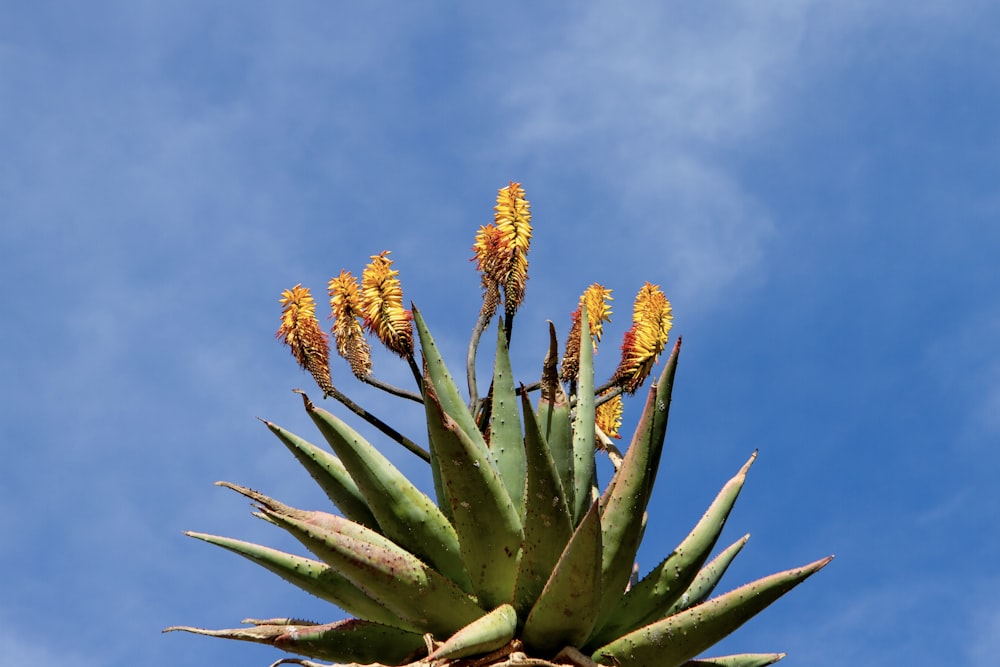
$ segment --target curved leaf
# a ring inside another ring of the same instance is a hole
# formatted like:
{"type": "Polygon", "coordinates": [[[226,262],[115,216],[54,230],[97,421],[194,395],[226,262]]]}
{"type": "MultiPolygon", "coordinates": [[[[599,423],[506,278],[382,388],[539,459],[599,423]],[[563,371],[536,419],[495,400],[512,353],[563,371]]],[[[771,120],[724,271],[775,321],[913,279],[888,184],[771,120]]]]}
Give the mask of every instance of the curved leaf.
{"type": "Polygon", "coordinates": [[[595,501],[580,522],[534,606],[525,621],[522,638],[526,645],[543,652],[550,652],[566,646],[580,646],[592,632],[596,620],[601,593],[601,535],[598,505],[595,501]]]}
{"type": "Polygon", "coordinates": [[[443,409],[433,387],[427,386],[425,396],[425,404],[431,438],[431,447],[438,465],[445,498],[449,499],[452,519],[459,539],[463,560],[472,581],[472,587],[483,609],[490,609],[512,601],[522,538],[522,529],[520,519],[493,461],[443,409]]]}
{"type": "Polygon", "coordinates": [[[541,395],[537,411],[537,421],[542,435],[549,449],[556,468],[560,475],[567,502],[572,506],[573,485],[572,420],[569,402],[558,377],[558,344],[554,325],[549,321],[549,348],[544,361],[541,384],[541,395]]]}
{"type": "Polygon", "coordinates": [[[335,662],[376,663],[391,665],[403,663],[426,647],[421,634],[357,619],[348,619],[324,625],[319,625],[297,621],[275,624],[264,622],[255,622],[249,627],[220,630],[208,630],[183,626],[168,627],[164,632],[179,630],[203,635],[270,645],[291,653],[335,662]]]}
{"type": "Polygon", "coordinates": [[[517,615],[512,605],[504,604],[460,630],[453,635],[427,657],[427,661],[438,660],[450,660],[489,652],[503,647],[514,638],[517,625],[517,615]]]}
{"type": "Polygon", "coordinates": [[[592,657],[595,661],[618,667],[678,667],[725,637],[805,579],[829,563],[831,556],[801,567],[768,576],[632,632],[594,651],[592,657]]]}
{"type": "Polygon", "coordinates": [[[681,667],[764,667],[776,663],[787,655],[783,653],[760,653],[752,654],[748,653],[710,658],[706,658],[685,662],[681,667]]]}
{"type": "Polygon", "coordinates": [[[321,527],[263,508],[263,513],[288,531],[316,555],[393,614],[407,623],[407,627],[441,636],[447,636],[486,613],[451,581],[436,572],[411,553],[394,544],[381,535],[357,525],[353,526],[353,534],[321,527]]]}
{"type": "Polygon", "coordinates": [[[597,627],[603,627],[618,604],[630,575],[641,538],[643,518],[651,491],[665,438],[670,399],[680,345],[678,340],[657,382],[650,387],[646,404],[633,438],[621,466],[601,500],[604,549],[604,562],[602,571],[604,595],[597,627]]]}
{"type": "Polygon", "coordinates": [[[342,575],[324,563],[241,540],[188,531],[185,535],[219,546],[250,560],[276,574],[288,582],[309,593],[334,604],[353,616],[401,627],[410,627],[342,575]]]}
{"type": "Polygon", "coordinates": [[[523,503],[526,467],[525,454],[512,370],[503,326],[498,325],[498,333],[492,392],[492,402],[489,446],[496,462],[498,471],[519,516],[523,520],[525,509],[523,503]]]}
{"type": "Polygon", "coordinates": [[[573,516],[578,522],[591,503],[592,488],[596,486],[595,431],[596,425],[595,419],[596,413],[594,391],[593,349],[590,337],[589,322],[586,305],[581,303],[581,333],[575,414],[573,424],[573,516]]]}
{"type": "Polygon", "coordinates": [[[680,597],[666,612],[663,617],[671,616],[683,610],[707,600],[734,558],[742,549],[749,538],[749,534],[747,534],[725,549],[703,567],[689,587],[680,597]]]}
{"type": "Polygon", "coordinates": [[[468,592],[472,590],[469,577],[462,560],[458,537],[452,525],[433,501],[418,489],[383,455],[348,425],[330,413],[313,405],[303,394],[306,410],[354,480],[385,535],[407,550],[425,559],[444,575],[468,592]]]}
{"type": "Polygon", "coordinates": [[[527,614],[541,592],[573,533],[573,522],[560,476],[531,408],[527,393],[522,390],[521,397],[525,422],[525,448],[527,460],[526,478],[523,503],[526,509],[523,531],[524,540],[515,593],[515,606],[520,613],[527,614]]]}
{"type": "Polygon", "coordinates": [[[598,646],[664,616],[667,609],[679,598],[692,582],[707,559],[743,486],[747,472],[757,455],[756,450],[738,473],[726,483],[704,515],[689,534],[670,555],[626,593],[607,622],[591,643],[598,646]]]}
{"type": "Polygon", "coordinates": [[[335,456],[289,431],[269,421],[262,420],[269,430],[277,436],[318,484],[330,500],[347,518],[375,530],[379,530],[379,525],[354,481],[341,461],[335,456]]]}

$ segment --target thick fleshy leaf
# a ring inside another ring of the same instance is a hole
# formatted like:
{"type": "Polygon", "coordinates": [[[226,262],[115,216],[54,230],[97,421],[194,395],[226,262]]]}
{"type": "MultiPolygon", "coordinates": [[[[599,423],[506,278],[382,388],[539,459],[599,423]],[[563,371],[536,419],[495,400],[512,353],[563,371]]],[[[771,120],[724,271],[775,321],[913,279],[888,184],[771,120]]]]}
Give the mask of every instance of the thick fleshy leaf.
{"type": "Polygon", "coordinates": [[[833,557],[828,557],[802,567],[768,576],[632,632],[594,651],[591,658],[597,662],[618,667],[677,667],[721,640],[784,594],[826,565],[833,557]]]}
{"type": "Polygon", "coordinates": [[[379,530],[379,525],[354,481],[341,461],[334,455],[277,425],[268,421],[262,422],[274,433],[304,467],[338,509],[349,519],[375,530],[379,530]]]}
{"type": "Polygon", "coordinates": [[[630,576],[641,536],[643,519],[664,442],[671,393],[680,345],[679,339],[657,382],[650,387],[646,404],[635,433],[621,466],[601,500],[604,549],[603,576],[604,593],[597,627],[603,627],[617,606],[630,576]]]}
{"type": "Polygon", "coordinates": [[[573,424],[573,503],[572,507],[575,521],[579,521],[591,503],[592,490],[596,485],[595,432],[595,415],[593,349],[590,337],[588,314],[585,304],[581,304],[581,333],[575,414],[573,424]]]}
{"type": "Polygon", "coordinates": [[[741,654],[699,659],[686,662],[681,667],[764,667],[776,663],[787,655],[783,653],[748,653],[746,654],[741,654]]]}
{"type": "Polygon", "coordinates": [[[346,531],[330,530],[264,509],[263,513],[290,533],[318,557],[408,625],[438,636],[447,636],[486,613],[451,581],[436,572],[415,556],[376,533],[355,525],[351,535],[346,531]]]}
{"type": "Polygon", "coordinates": [[[207,636],[246,641],[270,645],[291,653],[340,663],[351,662],[363,664],[378,663],[389,665],[401,664],[425,651],[425,643],[421,634],[357,619],[349,619],[323,625],[294,621],[277,624],[259,621],[248,627],[219,630],[208,630],[183,626],[168,627],[164,632],[179,630],[207,636]]]}
{"type": "Polygon", "coordinates": [[[556,469],[560,474],[567,501],[572,508],[573,476],[572,439],[572,422],[570,405],[558,376],[558,345],[554,325],[549,321],[549,332],[550,342],[548,351],[544,361],[541,384],[541,395],[537,412],[537,421],[555,464],[556,469]]]}
{"type": "Polygon", "coordinates": [[[552,457],[531,408],[527,393],[522,391],[521,397],[525,422],[525,448],[527,460],[526,479],[523,502],[526,509],[524,524],[524,541],[515,594],[515,606],[522,615],[527,614],[545,585],[573,532],[573,522],[561,480],[552,457]]]}
{"type": "Polygon", "coordinates": [[[476,445],[486,449],[485,440],[445,363],[443,358],[434,341],[419,310],[413,305],[412,311],[419,338],[426,371],[442,409],[458,424],[468,437],[474,441],[476,445]]]}
{"type": "Polygon", "coordinates": [[[489,652],[503,647],[514,638],[517,626],[517,615],[512,605],[504,604],[458,631],[428,656],[426,660],[450,660],[489,652]]]}
{"type": "Polygon", "coordinates": [[[356,617],[401,627],[416,628],[402,621],[342,575],[324,563],[241,540],[187,531],[185,535],[219,546],[239,555],[269,570],[288,582],[307,592],[331,603],[356,617]]]}
{"type": "Polygon", "coordinates": [[[695,579],[688,588],[680,597],[666,612],[663,617],[671,616],[681,611],[704,601],[710,596],[732,561],[745,545],[749,537],[748,533],[721,552],[700,570],[695,579]]]}
{"type": "Polygon", "coordinates": [[[707,560],[722,530],[726,520],[743,486],[747,472],[757,456],[756,451],[734,477],[727,482],[696,526],[671,554],[626,593],[604,626],[591,641],[591,645],[600,645],[663,617],[666,611],[684,592],[696,577],[701,567],[707,560]]]}
{"type": "Polygon", "coordinates": [[[498,470],[510,497],[514,504],[520,518],[524,518],[523,494],[525,479],[525,454],[513,374],[503,327],[498,324],[498,336],[492,388],[492,402],[489,445],[497,465],[498,470]]]}
{"type": "Polygon", "coordinates": [[[453,581],[466,591],[471,592],[470,580],[463,563],[457,534],[451,524],[435,503],[415,486],[383,455],[348,425],[330,413],[314,405],[303,395],[307,411],[355,481],[385,535],[407,550],[425,559],[439,572],[453,581]]]}
{"type": "Polygon", "coordinates": [[[480,447],[442,407],[432,386],[425,387],[425,402],[432,449],[439,466],[441,483],[451,506],[451,517],[458,536],[462,555],[472,582],[473,591],[484,609],[491,609],[512,601],[522,538],[522,527],[518,514],[489,452],[480,447]]]}
{"type": "Polygon", "coordinates": [[[601,592],[601,535],[598,505],[594,502],[579,524],[525,622],[522,638],[527,646],[542,652],[552,652],[566,646],[580,646],[592,632],[596,620],[601,592]]]}

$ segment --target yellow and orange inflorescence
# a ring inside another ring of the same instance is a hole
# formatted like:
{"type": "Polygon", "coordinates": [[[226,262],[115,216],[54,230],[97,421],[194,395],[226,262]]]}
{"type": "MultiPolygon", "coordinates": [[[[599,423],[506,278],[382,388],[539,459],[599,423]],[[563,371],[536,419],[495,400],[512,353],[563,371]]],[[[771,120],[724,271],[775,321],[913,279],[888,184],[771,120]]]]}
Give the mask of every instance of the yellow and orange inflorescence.
{"type": "Polygon", "coordinates": [[[646,378],[666,345],[672,325],[673,318],[671,305],[659,287],[647,282],[639,291],[634,302],[632,327],[625,333],[622,348],[622,357],[618,368],[613,377],[613,383],[628,393],[634,393],[646,378]]]}
{"type": "Polygon", "coordinates": [[[390,350],[404,358],[412,356],[413,348],[412,313],[402,307],[402,290],[397,276],[399,272],[391,268],[393,263],[388,257],[390,251],[384,251],[378,255],[371,256],[371,261],[365,268],[362,275],[360,298],[360,308],[366,328],[378,337],[381,342],[390,350]]]}
{"type": "Polygon", "coordinates": [[[617,439],[621,438],[619,431],[622,423],[623,401],[620,392],[605,402],[600,404],[596,408],[596,421],[597,427],[609,437],[617,439]]]}
{"type": "Polygon", "coordinates": [[[498,306],[501,292],[504,299],[506,314],[511,317],[523,301],[527,277],[527,256],[532,235],[530,220],[530,205],[520,184],[512,181],[508,186],[498,191],[493,223],[479,228],[473,248],[478,269],[483,275],[484,299],[483,314],[490,318],[498,306]]]}
{"type": "Polygon", "coordinates": [[[611,310],[610,303],[613,299],[610,290],[595,282],[588,287],[579,299],[580,306],[572,313],[571,327],[561,365],[561,377],[563,381],[573,381],[577,378],[579,364],[581,320],[582,306],[586,305],[588,316],[588,321],[594,352],[598,351],[596,346],[603,336],[603,322],[610,322],[611,310]]]}
{"type": "Polygon", "coordinates": [[[343,270],[338,276],[329,280],[328,291],[330,297],[331,317],[334,321],[332,330],[338,353],[349,362],[352,371],[357,378],[364,378],[371,374],[372,368],[370,349],[360,320],[363,316],[361,308],[360,292],[357,280],[349,271],[343,270]]]}
{"type": "Polygon", "coordinates": [[[299,284],[290,289],[283,291],[280,300],[282,307],[281,324],[276,334],[290,349],[300,366],[310,373],[324,392],[331,393],[333,389],[329,366],[329,345],[327,336],[320,326],[316,314],[316,304],[309,290],[299,284]]]}

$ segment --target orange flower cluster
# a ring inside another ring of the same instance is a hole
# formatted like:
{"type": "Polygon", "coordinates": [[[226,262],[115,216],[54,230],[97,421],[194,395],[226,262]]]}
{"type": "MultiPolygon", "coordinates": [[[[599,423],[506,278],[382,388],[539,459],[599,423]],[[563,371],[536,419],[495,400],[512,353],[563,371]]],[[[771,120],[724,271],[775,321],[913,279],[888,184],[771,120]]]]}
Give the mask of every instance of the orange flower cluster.
{"type": "Polygon", "coordinates": [[[622,349],[622,359],[612,381],[624,391],[633,394],[644,381],[666,345],[671,328],[673,318],[671,305],[659,287],[647,282],[639,291],[634,302],[632,327],[625,333],[622,349]]]}
{"type": "Polygon", "coordinates": [[[331,317],[334,321],[332,329],[338,353],[348,361],[355,376],[359,378],[367,377],[371,373],[372,367],[370,348],[365,338],[360,319],[362,315],[359,287],[356,279],[349,271],[343,270],[339,275],[328,282],[328,290],[330,297],[331,317]]]}
{"type": "Polygon", "coordinates": [[[508,187],[499,189],[493,223],[480,227],[473,248],[478,269],[482,274],[482,283],[484,290],[483,314],[491,318],[498,306],[502,292],[507,316],[512,316],[523,300],[527,278],[527,255],[532,234],[530,222],[530,205],[520,184],[512,181],[508,187]]]}
{"type": "Polygon", "coordinates": [[[579,301],[581,305],[573,312],[570,331],[561,365],[561,379],[568,382],[575,380],[578,374],[579,364],[581,321],[582,306],[586,305],[588,316],[588,323],[594,351],[597,352],[597,345],[603,334],[603,322],[610,322],[611,308],[610,309],[611,291],[594,282],[581,296],[579,301]]]}
{"type": "Polygon", "coordinates": [[[281,324],[275,337],[283,337],[283,342],[290,347],[292,353],[301,367],[310,372],[322,390],[328,393],[333,391],[329,367],[329,350],[328,337],[320,326],[315,313],[316,304],[308,288],[304,288],[299,284],[290,289],[282,292],[280,302],[282,306],[281,324]]]}
{"type": "Polygon", "coordinates": [[[403,358],[411,357],[413,350],[412,313],[402,307],[402,290],[397,276],[399,272],[391,268],[393,263],[388,257],[390,251],[384,251],[378,255],[371,256],[371,261],[363,270],[359,305],[365,327],[377,336],[386,347],[403,358]]]}

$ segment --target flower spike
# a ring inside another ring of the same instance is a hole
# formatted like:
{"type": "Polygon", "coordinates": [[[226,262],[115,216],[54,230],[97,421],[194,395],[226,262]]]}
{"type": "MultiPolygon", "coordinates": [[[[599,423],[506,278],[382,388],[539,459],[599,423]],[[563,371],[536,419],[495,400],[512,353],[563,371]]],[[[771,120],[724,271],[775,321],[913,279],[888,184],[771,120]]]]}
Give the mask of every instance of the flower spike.
{"type": "Polygon", "coordinates": [[[510,259],[503,284],[506,314],[512,315],[523,300],[527,275],[527,254],[529,249],[531,234],[529,203],[520,184],[512,181],[507,188],[500,189],[495,208],[495,224],[510,259]]]}
{"type": "Polygon", "coordinates": [[[411,312],[402,308],[402,293],[397,270],[392,269],[392,260],[388,259],[389,251],[384,251],[380,254],[371,256],[371,261],[363,270],[360,300],[360,307],[364,317],[365,327],[377,336],[386,347],[403,358],[410,358],[413,352],[411,312]]]}
{"type": "Polygon", "coordinates": [[[358,283],[354,276],[349,271],[343,270],[338,276],[329,281],[328,288],[332,313],[330,317],[334,320],[332,330],[338,353],[348,361],[355,376],[359,378],[367,377],[371,373],[372,367],[369,345],[365,339],[363,330],[359,318],[363,318],[358,283]]]}
{"type": "MultiPolygon", "coordinates": [[[[597,344],[602,338],[604,322],[610,322],[611,309],[609,301],[613,300],[610,290],[595,282],[582,294],[579,301],[580,305],[586,304],[593,348],[593,352],[597,352],[597,344]]],[[[568,382],[574,381],[578,373],[581,318],[581,306],[572,313],[572,323],[561,366],[561,380],[568,382]]]]}
{"type": "Polygon", "coordinates": [[[512,316],[523,300],[527,275],[527,255],[532,234],[530,222],[530,205],[520,184],[512,181],[508,186],[498,191],[493,223],[479,228],[473,248],[478,269],[483,275],[484,298],[483,317],[490,319],[498,306],[501,293],[504,299],[506,316],[512,316]]]}
{"type": "Polygon", "coordinates": [[[632,394],[642,385],[666,345],[673,321],[672,308],[659,286],[647,282],[639,291],[634,302],[632,327],[625,333],[622,348],[622,359],[612,381],[626,392],[632,394]]]}
{"type": "Polygon", "coordinates": [[[309,371],[321,389],[328,394],[334,392],[329,367],[329,345],[327,336],[320,327],[315,312],[315,302],[309,290],[298,284],[291,289],[282,291],[280,302],[282,306],[281,325],[276,333],[276,337],[283,338],[283,343],[289,346],[294,357],[302,368],[309,371]]]}

